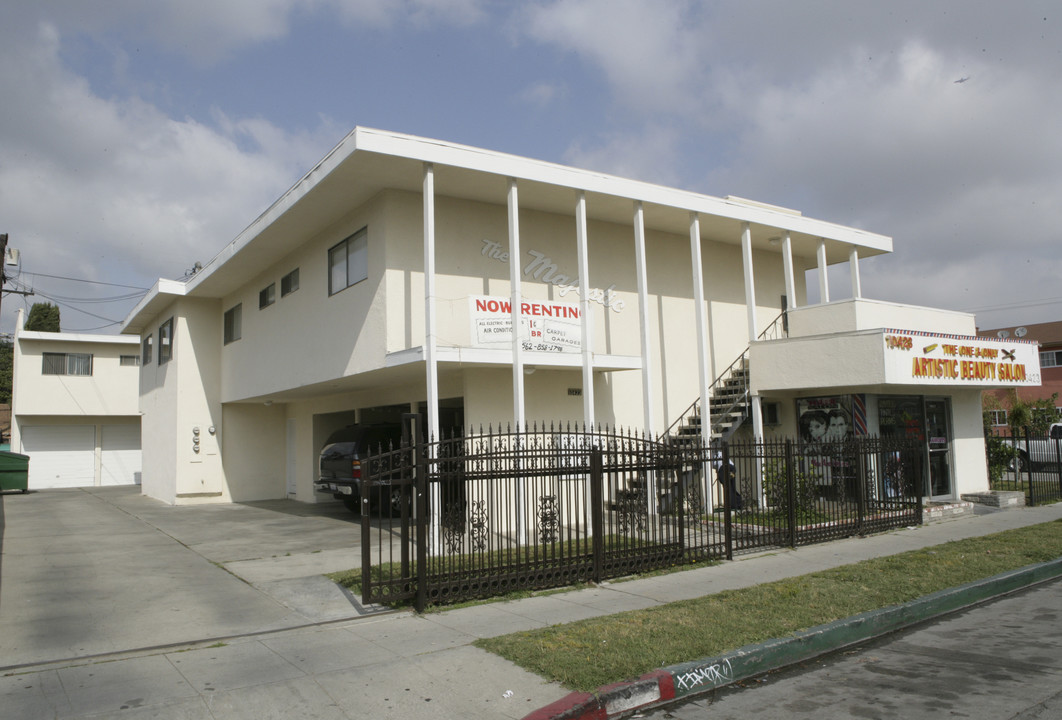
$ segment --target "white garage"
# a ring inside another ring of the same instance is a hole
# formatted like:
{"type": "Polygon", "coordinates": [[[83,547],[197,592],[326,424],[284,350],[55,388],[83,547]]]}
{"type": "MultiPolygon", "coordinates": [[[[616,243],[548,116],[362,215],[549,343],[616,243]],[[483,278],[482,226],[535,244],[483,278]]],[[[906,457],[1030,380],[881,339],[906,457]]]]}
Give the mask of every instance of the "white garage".
{"type": "Polygon", "coordinates": [[[139,424],[127,425],[103,425],[102,429],[100,485],[117,485],[140,484],[141,470],[141,437],[139,424]]]}
{"type": "Polygon", "coordinates": [[[115,424],[111,425],[55,425],[23,426],[20,452],[30,456],[29,475],[29,488],[37,489],[139,484],[141,469],[141,449],[140,428],[138,424],[115,424]],[[100,461],[97,468],[97,447],[100,461]]]}
{"type": "Polygon", "coordinates": [[[23,426],[20,452],[30,456],[29,471],[29,488],[36,489],[90,486],[95,485],[95,465],[96,425],[69,425],[65,426],[23,426]]]}

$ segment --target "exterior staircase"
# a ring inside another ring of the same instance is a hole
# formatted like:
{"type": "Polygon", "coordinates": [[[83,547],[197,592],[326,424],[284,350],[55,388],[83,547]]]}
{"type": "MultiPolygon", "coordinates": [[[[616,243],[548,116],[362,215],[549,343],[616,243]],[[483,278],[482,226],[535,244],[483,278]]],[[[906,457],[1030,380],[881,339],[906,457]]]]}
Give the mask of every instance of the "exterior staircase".
{"type": "MultiPolygon", "coordinates": [[[[709,412],[712,423],[710,437],[712,446],[730,439],[751,412],[749,385],[748,351],[746,350],[713,384],[709,390],[709,412]]],[[[702,428],[702,402],[699,397],[667,431],[664,436],[667,442],[677,445],[700,444],[702,428]]]]}
{"type": "MultiPolygon", "coordinates": [[[[708,392],[708,407],[711,420],[710,441],[712,448],[729,440],[751,414],[751,398],[749,380],[749,348],[744,351],[713,383],[708,392]]],[[[661,437],[663,441],[675,445],[695,445],[701,443],[702,403],[703,398],[698,398],[668,429],[661,437]]],[[[788,323],[786,311],[784,309],[759,336],[760,340],[788,337],[788,323]]]]}

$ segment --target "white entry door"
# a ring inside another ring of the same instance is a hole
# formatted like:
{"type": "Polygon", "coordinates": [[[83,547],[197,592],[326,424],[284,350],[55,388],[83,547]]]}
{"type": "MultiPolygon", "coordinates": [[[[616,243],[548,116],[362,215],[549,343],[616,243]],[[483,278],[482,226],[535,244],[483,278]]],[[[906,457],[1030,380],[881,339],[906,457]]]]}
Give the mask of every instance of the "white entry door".
{"type": "Polygon", "coordinates": [[[296,419],[288,419],[286,426],[286,491],[288,496],[295,496],[297,492],[296,471],[296,419]]]}

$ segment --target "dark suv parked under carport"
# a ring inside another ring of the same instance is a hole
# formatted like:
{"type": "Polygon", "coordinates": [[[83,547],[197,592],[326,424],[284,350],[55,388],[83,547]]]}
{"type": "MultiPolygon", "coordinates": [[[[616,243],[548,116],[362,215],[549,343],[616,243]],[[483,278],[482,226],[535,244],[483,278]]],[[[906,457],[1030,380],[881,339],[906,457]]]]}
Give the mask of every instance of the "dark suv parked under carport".
{"type": "MultiPolygon", "coordinates": [[[[330,493],[350,510],[357,513],[361,511],[361,482],[363,470],[367,472],[368,468],[363,468],[362,463],[368,455],[399,448],[401,441],[401,426],[393,424],[353,425],[342,428],[331,435],[320,453],[319,464],[319,479],[314,483],[316,492],[330,493]]],[[[380,505],[384,494],[391,500],[389,493],[381,493],[381,497],[369,498],[373,506],[380,505]]]]}

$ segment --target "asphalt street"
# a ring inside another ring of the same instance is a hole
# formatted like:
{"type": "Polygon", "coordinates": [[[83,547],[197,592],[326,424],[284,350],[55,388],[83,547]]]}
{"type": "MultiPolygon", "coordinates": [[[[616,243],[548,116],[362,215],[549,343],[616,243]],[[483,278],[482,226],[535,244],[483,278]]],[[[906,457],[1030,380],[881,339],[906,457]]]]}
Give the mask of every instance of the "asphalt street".
{"type": "Polygon", "coordinates": [[[1056,580],[855,648],[846,649],[787,670],[780,671],[688,701],[638,715],[653,720],[751,720],[824,720],[918,718],[968,718],[972,720],[1045,720],[1062,716],[1062,581],[1056,580]]]}

